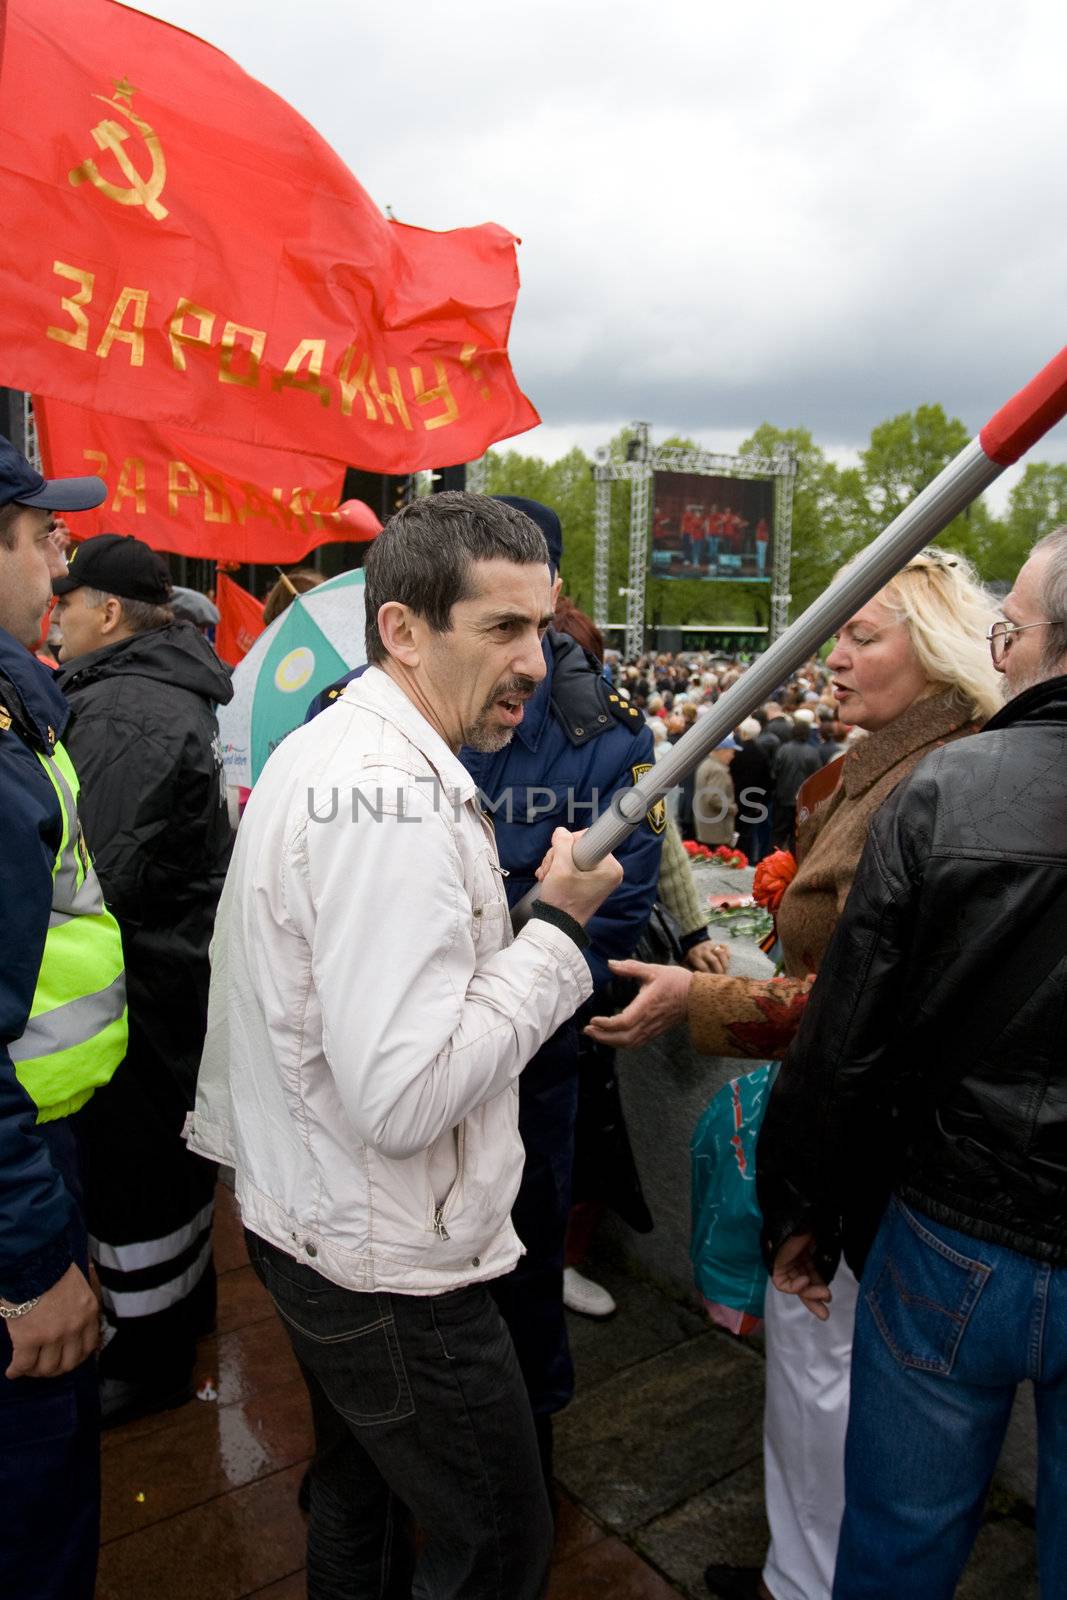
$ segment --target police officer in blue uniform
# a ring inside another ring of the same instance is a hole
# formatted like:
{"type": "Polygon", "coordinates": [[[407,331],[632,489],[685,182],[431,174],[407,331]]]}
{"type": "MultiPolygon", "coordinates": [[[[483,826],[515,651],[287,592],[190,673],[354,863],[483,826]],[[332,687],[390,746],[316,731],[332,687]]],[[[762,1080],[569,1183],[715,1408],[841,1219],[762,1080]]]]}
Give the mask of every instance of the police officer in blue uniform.
{"type": "MultiPolygon", "coordinates": [[[[572,1399],[574,1383],[562,1298],[564,1241],[569,1210],[578,1086],[579,1030],[585,1015],[604,1007],[611,978],[608,961],[631,955],[646,925],[656,898],[665,811],[661,802],[614,853],[624,867],[625,879],[587,926],[591,942],[585,953],[596,989],[587,1007],[549,1039],[521,1073],[519,1125],[527,1157],[512,1220],[527,1251],[513,1272],[495,1282],[493,1290],[513,1338],[534,1413],[546,1477],[551,1485],[551,1417],[572,1399]]],[[[640,712],[614,691],[596,661],[574,640],[550,628],[544,642],[546,676],[529,701],[510,744],[491,755],[464,748],[459,756],[481,789],[483,807],[493,821],[510,904],[514,906],[531,888],[556,826],[584,829],[654,761],[652,736],[640,712]]],[[[553,509],[520,497],[500,496],[501,500],[532,517],[545,536],[555,577],[562,557],[562,531],[553,509]]],[[[308,717],[327,707],[361,668],[315,698],[308,717]]]]}

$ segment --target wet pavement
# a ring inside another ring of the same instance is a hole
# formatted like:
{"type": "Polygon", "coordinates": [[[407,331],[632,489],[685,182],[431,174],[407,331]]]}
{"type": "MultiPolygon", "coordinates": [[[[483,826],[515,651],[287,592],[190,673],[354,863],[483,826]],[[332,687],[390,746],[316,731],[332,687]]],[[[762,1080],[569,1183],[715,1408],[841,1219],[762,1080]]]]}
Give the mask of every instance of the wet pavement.
{"type": "MultiPolygon", "coordinates": [[[[571,1318],[579,1397],[557,1423],[557,1470],[562,1495],[550,1600],[706,1600],[702,1568],[709,1562],[758,1563],[765,1547],[760,1450],[762,1360],[758,1343],[739,1341],[710,1328],[694,1308],[607,1262],[595,1270],[619,1301],[618,1315],[604,1323],[571,1318]]],[[[296,1600],[303,1595],[304,1523],[296,1504],[297,1488],[311,1450],[311,1431],[302,1381],[270,1302],[248,1266],[230,1195],[221,1189],[215,1236],[220,1289],[218,1333],[200,1346],[197,1376],[217,1388],[217,1397],[129,1425],[103,1437],[103,1543],[96,1600],[296,1600]]],[[[961,1600],[1037,1600],[1029,1508],[997,1491],[974,1557],[958,1593],[961,1600]]]]}
{"type": "MultiPolygon", "coordinates": [[[[196,1381],[210,1380],[218,1395],[107,1433],[103,1442],[103,1542],[95,1600],[303,1600],[305,1523],[297,1507],[297,1489],[313,1445],[305,1391],[286,1338],[266,1294],[249,1266],[230,1194],[220,1188],[215,1233],[219,1288],[218,1332],[200,1345],[196,1381]]],[[[562,1494],[550,1600],[670,1600],[679,1593],[607,1526],[562,1494]]],[[[590,1367],[602,1377],[609,1370],[592,1355],[590,1367]]]]}

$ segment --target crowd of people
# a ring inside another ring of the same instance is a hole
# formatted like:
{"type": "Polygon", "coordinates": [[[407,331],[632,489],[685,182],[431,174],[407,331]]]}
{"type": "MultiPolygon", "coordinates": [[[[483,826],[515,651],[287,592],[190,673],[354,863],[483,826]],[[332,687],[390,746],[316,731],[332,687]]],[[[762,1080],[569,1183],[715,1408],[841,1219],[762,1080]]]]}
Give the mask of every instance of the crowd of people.
{"type": "MultiPolygon", "coordinates": [[[[812,660],[790,677],[779,697],[754,709],[671,796],[671,811],[685,839],[711,844],[736,844],[753,866],[776,848],[794,848],[796,796],[804,780],[840,755],[864,730],[842,722],[830,664],[812,660]]],[[[608,652],[609,667],[631,703],[643,712],[651,727],[659,759],[744,675],[745,664],[697,651],[677,658],[670,652],[625,663],[608,652]]]]}
{"type": "Polygon", "coordinates": [[[365,560],[366,663],[323,691],[265,765],[234,835],[214,712],[233,689],[203,632],[174,616],[167,564],[139,540],[103,533],[64,552],[60,520],[102,501],[99,479],[47,480],[0,441],[0,784],[4,821],[0,1003],[0,1340],[6,1342],[0,1470],[9,1520],[0,1565],[13,1593],[90,1600],[99,1523],[99,1428],[189,1399],[197,1339],[214,1324],[211,1215],[217,1170],[231,1171],[251,1261],[278,1310],[307,1387],[316,1451],[304,1485],[311,1599],[534,1600],[545,1593],[553,1536],[552,1419],[575,1392],[563,1307],[604,1316],[613,1302],[584,1268],[603,1207],[651,1227],[615,1083],[614,1052],[681,1025],[707,1055],[782,1061],[759,1143],[757,1171],[768,1285],[765,1465],[771,1544],[763,1570],[709,1566],[711,1593],[788,1600],[950,1597],[969,1554],[1018,1383],[1034,1383],[1039,1445],[1038,1529],[1043,1600],[1067,1594],[1067,1101],[1060,1034],[1067,984],[1063,875],[1067,860],[1067,528],[1038,543],[999,613],[960,557],[925,550],[846,623],[825,658],[798,668],[595,868],[576,868],[573,838],[743,678],[745,664],[703,654],[619,659],[562,591],[564,532],[553,509],[525,499],[446,493],[415,501],[391,518],[365,560]],[[681,839],[737,844],[753,864],[779,848],[794,866],[776,915],[782,975],[765,981],[736,976],[699,903],[681,839]],[[36,660],[50,594],[58,672],[36,660]]]}

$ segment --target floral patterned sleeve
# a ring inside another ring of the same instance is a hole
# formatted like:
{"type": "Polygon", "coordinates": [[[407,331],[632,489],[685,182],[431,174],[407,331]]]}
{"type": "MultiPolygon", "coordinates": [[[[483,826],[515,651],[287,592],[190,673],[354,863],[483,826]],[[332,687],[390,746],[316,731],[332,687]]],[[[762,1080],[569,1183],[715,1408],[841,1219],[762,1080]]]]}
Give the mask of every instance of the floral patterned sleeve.
{"type": "Polygon", "coordinates": [[[815,980],[813,974],[803,979],[785,978],[757,979],[696,973],[689,991],[688,1022],[694,1049],[709,1056],[758,1060],[779,1059],[785,1054],[799,1026],[809,992],[815,980]]]}

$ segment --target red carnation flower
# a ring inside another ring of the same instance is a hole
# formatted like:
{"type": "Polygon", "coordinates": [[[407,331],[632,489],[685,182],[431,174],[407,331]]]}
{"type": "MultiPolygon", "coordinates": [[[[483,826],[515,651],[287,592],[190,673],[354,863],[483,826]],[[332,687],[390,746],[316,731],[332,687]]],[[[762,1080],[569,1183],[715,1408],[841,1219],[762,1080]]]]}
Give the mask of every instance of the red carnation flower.
{"type": "Polygon", "coordinates": [[[761,860],[755,871],[752,893],[755,901],[773,913],[777,912],[786,891],[797,872],[797,861],[790,851],[778,850],[761,860]]]}

